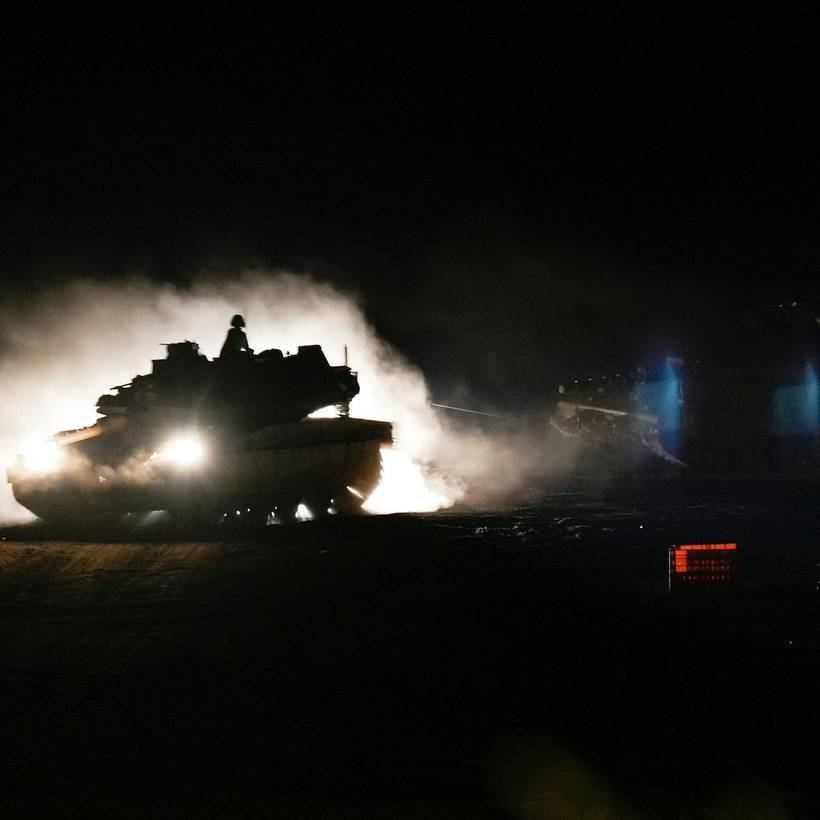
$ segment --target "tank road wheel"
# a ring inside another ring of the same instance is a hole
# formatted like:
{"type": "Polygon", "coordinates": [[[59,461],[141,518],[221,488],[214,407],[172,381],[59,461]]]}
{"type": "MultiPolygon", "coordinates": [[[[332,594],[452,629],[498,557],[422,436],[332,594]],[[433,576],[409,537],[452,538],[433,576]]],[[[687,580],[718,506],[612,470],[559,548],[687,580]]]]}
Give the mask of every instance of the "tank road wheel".
{"type": "Polygon", "coordinates": [[[355,516],[364,514],[362,506],[366,498],[362,496],[357,495],[346,487],[341,487],[334,493],[332,507],[341,515],[355,516]]]}
{"type": "Polygon", "coordinates": [[[64,535],[86,539],[107,538],[121,534],[126,531],[124,513],[70,513],[61,511],[56,513],[45,513],[40,516],[49,527],[64,535]]]}
{"type": "Polygon", "coordinates": [[[297,521],[296,515],[300,500],[295,497],[284,497],[277,500],[274,511],[276,517],[281,524],[291,524],[297,521]]]}
{"type": "Polygon", "coordinates": [[[223,511],[213,507],[189,504],[170,507],[167,511],[171,516],[179,529],[186,534],[206,534],[218,527],[224,516],[223,511]]]}
{"type": "Polygon", "coordinates": [[[305,503],[312,515],[314,519],[320,519],[328,517],[331,506],[331,497],[328,493],[321,495],[315,495],[308,497],[305,503]]]}
{"type": "Polygon", "coordinates": [[[51,494],[35,495],[18,500],[46,524],[61,534],[72,537],[97,538],[116,534],[124,524],[125,514],[103,510],[96,508],[80,495],[66,492],[63,497],[57,498],[51,494]]]}
{"type": "Polygon", "coordinates": [[[333,506],[339,514],[355,516],[366,514],[362,507],[367,499],[380,483],[382,476],[382,459],[378,443],[374,442],[368,450],[364,452],[348,475],[350,483],[337,488],[333,495],[333,506]]]}

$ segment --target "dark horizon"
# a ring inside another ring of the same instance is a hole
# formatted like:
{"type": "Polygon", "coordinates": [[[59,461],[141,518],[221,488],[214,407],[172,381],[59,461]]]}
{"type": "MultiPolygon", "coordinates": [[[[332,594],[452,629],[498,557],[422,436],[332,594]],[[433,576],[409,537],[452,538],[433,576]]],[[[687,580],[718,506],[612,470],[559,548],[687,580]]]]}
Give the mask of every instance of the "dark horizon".
{"type": "Polygon", "coordinates": [[[137,272],[159,282],[185,283],[202,270],[268,267],[311,272],[362,294],[375,327],[423,369],[439,391],[458,384],[487,402],[519,401],[575,371],[626,366],[644,358],[693,346],[717,346],[713,329],[783,300],[815,298],[818,244],[816,59],[810,30],[747,15],[743,21],[664,16],[629,5],[603,14],[559,8],[505,17],[441,13],[433,22],[396,14],[359,16],[331,6],[272,13],[260,5],[178,21],[131,13],[98,12],[89,23],[55,3],[21,11],[19,27],[6,33],[3,240],[1,263],[7,295],[24,295],[81,275],[114,279],[137,272]]]}

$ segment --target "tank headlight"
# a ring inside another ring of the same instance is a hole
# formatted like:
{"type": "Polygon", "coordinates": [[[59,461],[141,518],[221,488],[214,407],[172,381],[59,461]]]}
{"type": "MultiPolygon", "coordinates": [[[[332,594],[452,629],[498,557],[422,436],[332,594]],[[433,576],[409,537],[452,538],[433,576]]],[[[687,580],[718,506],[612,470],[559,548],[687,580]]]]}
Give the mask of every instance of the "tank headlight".
{"type": "Polygon", "coordinates": [[[64,455],[63,448],[53,438],[39,441],[33,441],[23,448],[20,458],[24,469],[28,473],[41,475],[55,472],[61,465],[64,455]]]}
{"type": "Polygon", "coordinates": [[[156,455],[160,458],[179,467],[197,467],[205,461],[205,449],[199,438],[195,435],[186,434],[178,436],[168,441],[156,455]]]}

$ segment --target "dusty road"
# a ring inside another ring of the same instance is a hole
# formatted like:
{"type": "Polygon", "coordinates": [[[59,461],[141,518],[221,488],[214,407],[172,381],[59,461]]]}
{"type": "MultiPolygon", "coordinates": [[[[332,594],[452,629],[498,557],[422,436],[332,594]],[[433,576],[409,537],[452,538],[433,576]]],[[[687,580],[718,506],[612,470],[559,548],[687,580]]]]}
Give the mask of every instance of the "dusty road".
{"type": "Polygon", "coordinates": [[[4,739],[0,773],[0,808],[4,816],[389,818],[706,817],[808,817],[820,815],[820,757],[810,752],[820,728],[816,699],[820,677],[820,622],[817,489],[748,492],[748,488],[685,498],[669,493],[623,497],[553,496],[513,510],[388,517],[277,527],[230,541],[176,542],[168,524],[137,532],[127,542],[85,543],[56,540],[41,526],[5,530],[0,545],[0,714],[4,739]],[[740,595],[693,602],[666,595],[666,548],[678,539],[737,540],[743,546],[747,588],[740,595]]]}

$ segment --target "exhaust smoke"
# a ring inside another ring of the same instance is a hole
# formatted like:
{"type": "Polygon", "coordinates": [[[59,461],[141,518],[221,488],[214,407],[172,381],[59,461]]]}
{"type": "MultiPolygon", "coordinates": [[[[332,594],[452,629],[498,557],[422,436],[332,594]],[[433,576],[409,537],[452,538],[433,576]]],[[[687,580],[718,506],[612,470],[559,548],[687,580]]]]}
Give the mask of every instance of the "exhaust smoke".
{"type": "MultiPolygon", "coordinates": [[[[525,452],[532,458],[532,447],[464,430],[432,409],[423,373],[375,333],[366,318],[360,298],[309,276],[281,272],[247,271],[229,276],[203,278],[188,287],[155,284],[139,277],[116,283],[79,279],[34,297],[6,301],[0,333],[0,378],[4,387],[0,410],[0,461],[4,467],[11,464],[23,441],[40,440],[57,431],[81,427],[94,423],[96,398],[134,375],[149,372],[151,359],[165,357],[161,343],[193,339],[210,359],[218,355],[232,315],[238,312],[245,316],[250,345],[257,351],[273,347],[294,353],[300,344],[320,344],[332,364],[342,362],[348,345],[351,368],[358,371],[361,391],[353,402],[353,416],[393,421],[395,445],[385,456],[382,482],[365,506],[370,512],[430,511],[447,507],[478,488],[507,490],[520,478],[525,452]]],[[[0,488],[0,515],[4,521],[29,519],[29,513],[15,503],[8,484],[0,488]]]]}

